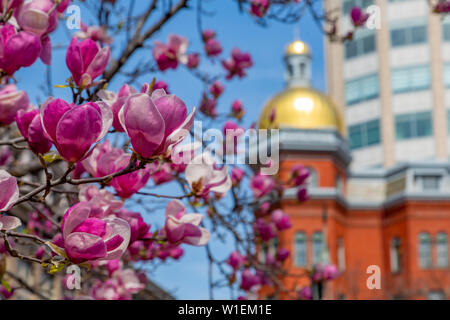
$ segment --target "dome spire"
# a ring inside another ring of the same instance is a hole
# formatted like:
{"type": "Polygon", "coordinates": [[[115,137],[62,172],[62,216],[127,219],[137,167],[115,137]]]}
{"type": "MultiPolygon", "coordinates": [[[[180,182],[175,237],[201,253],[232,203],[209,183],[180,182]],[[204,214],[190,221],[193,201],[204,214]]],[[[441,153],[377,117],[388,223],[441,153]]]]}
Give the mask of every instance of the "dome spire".
{"type": "Polygon", "coordinates": [[[298,29],[294,29],[294,36],[295,40],[287,46],[284,59],[286,68],[285,75],[286,84],[288,88],[295,87],[310,87],[311,73],[311,59],[310,50],[307,44],[299,39],[298,35],[299,33],[298,29]]]}

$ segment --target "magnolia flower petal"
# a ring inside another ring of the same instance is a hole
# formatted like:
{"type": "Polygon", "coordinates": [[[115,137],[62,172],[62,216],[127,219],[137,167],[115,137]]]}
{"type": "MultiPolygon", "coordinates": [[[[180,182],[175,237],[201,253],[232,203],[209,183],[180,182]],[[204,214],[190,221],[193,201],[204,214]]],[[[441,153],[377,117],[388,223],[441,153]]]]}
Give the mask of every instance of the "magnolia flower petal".
{"type": "Polygon", "coordinates": [[[166,217],[173,216],[171,217],[178,218],[184,214],[186,210],[184,205],[181,201],[177,200],[171,200],[166,207],[165,212],[166,217]]]}
{"type": "Polygon", "coordinates": [[[103,219],[107,224],[110,229],[110,233],[104,241],[107,242],[112,239],[118,235],[120,235],[123,240],[121,244],[112,250],[107,252],[106,260],[112,260],[119,259],[128,247],[130,241],[131,233],[130,224],[129,226],[128,222],[120,218],[112,217],[110,218],[105,218],[103,219]]]}
{"type": "Polygon", "coordinates": [[[63,223],[62,221],[61,229],[63,233],[63,237],[65,238],[79,225],[90,216],[91,209],[88,203],[84,202],[80,202],[71,207],[65,214],[63,218],[63,223]]]}
{"type": "Polygon", "coordinates": [[[102,238],[91,234],[79,232],[69,234],[64,241],[65,250],[67,254],[71,261],[77,263],[99,259],[106,257],[107,252],[105,243],[102,238]]]}
{"type": "Polygon", "coordinates": [[[19,197],[19,190],[16,178],[11,176],[8,172],[4,170],[0,170],[0,211],[6,211],[10,209],[17,201],[19,197]]]}
{"type": "Polygon", "coordinates": [[[180,223],[187,224],[191,224],[197,226],[199,226],[201,223],[203,219],[203,215],[202,214],[192,213],[190,214],[186,214],[184,215],[179,219],[180,223]]]}
{"type": "Polygon", "coordinates": [[[106,102],[97,102],[96,103],[99,107],[101,111],[102,121],[102,130],[99,136],[98,137],[96,142],[100,141],[108,132],[113,122],[113,113],[111,109],[106,102]]]}
{"type": "Polygon", "coordinates": [[[199,229],[201,233],[199,237],[186,237],[183,242],[191,245],[198,246],[203,246],[207,244],[209,242],[210,238],[210,233],[207,229],[203,228],[199,228],[199,229]]]}
{"type": "Polygon", "coordinates": [[[11,216],[0,216],[0,230],[7,230],[5,231],[13,230],[21,226],[22,224],[21,220],[19,218],[11,216]]]}

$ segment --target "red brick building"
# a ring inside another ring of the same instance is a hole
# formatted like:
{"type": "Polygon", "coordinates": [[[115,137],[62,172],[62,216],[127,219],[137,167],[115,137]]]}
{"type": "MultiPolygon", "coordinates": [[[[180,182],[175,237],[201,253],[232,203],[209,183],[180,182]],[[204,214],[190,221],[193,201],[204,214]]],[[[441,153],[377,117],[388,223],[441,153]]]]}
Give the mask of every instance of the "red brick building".
{"type": "MultiPolygon", "coordinates": [[[[312,199],[302,204],[297,203],[294,190],[287,191],[281,205],[283,210],[290,215],[293,227],[280,235],[278,246],[291,249],[291,256],[284,264],[291,275],[300,275],[313,265],[326,259],[338,266],[341,273],[338,279],[326,284],[324,297],[330,299],[446,299],[450,297],[450,279],[448,237],[450,230],[450,162],[431,159],[399,163],[389,168],[381,167],[356,170],[350,169],[351,155],[344,120],[331,100],[309,87],[311,56],[307,45],[299,40],[288,46],[285,57],[287,89],[270,100],[263,109],[259,122],[259,129],[278,128],[280,133],[280,177],[286,180],[293,165],[299,162],[310,169],[309,193],[312,199]],[[373,273],[366,270],[371,266],[379,267],[381,289],[368,289],[367,280],[373,273]],[[271,123],[270,115],[275,109],[275,120],[271,123]]],[[[299,289],[308,284],[309,278],[290,276],[283,279],[289,289],[299,289]]]]}

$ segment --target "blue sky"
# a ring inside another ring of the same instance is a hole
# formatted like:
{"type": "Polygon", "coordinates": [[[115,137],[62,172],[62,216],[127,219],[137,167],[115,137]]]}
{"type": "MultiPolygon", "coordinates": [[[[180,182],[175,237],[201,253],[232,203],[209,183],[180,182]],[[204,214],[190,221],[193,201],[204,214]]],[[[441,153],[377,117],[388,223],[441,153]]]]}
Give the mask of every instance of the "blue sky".
{"type": "MultiPolygon", "coordinates": [[[[231,0],[207,0],[204,9],[215,13],[211,16],[203,17],[203,27],[214,29],[225,51],[223,56],[228,57],[232,48],[237,47],[244,51],[251,53],[254,63],[246,78],[224,83],[226,87],[224,94],[220,99],[218,107],[223,113],[228,111],[233,100],[241,99],[247,111],[243,124],[247,126],[256,121],[265,101],[284,88],[282,55],[287,44],[293,40],[295,28],[300,30],[300,38],[311,46],[313,57],[313,87],[323,91],[325,87],[323,52],[323,35],[308,14],[298,23],[291,25],[269,22],[269,26],[264,28],[255,23],[248,14],[238,12],[236,3],[231,0]]],[[[151,278],[157,283],[180,299],[208,299],[206,254],[204,248],[185,247],[185,255],[180,261],[168,263],[151,274],[151,278]]],[[[203,85],[184,70],[169,71],[163,73],[149,74],[139,80],[149,82],[154,76],[169,83],[170,91],[184,100],[189,109],[198,105],[203,85]]],[[[165,41],[170,33],[176,33],[187,37],[190,42],[189,51],[201,51],[201,41],[197,30],[195,9],[182,13],[165,26],[149,43],[156,39],[165,41]]],[[[26,89],[33,103],[41,102],[45,99],[39,87],[45,83],[45,68],[40,61],[29,68],[20,70],[16,75],[20,89],[26,89]]],[[[54,49],[52,76],[54,84],[63,84],[70,74],[65,65],[65,48],[54,49]]],[[[67,46],[70,33],[62,23],[57,31],[52,36],[53,45],[67,46]]],[[[212,239],[215,253],[224,257],[230,252],[226,245],[212,239]]],[[[138,63],[139,59],[152,57],[149,49],[141,49],[131,60],[132,64],[138,63]]],[[[69,89],[53,89],[54,96],[70,100],[71,94],[69,89]]],[[[157,221],[156,225],[161,225],[163,212],[151,213],[150,221],[157,221]]],[[[205,71],[220,70],[218,60],[215,64],[207,63],[201,68],[205,71]]],[[[123,84],[123,78],[118,77],[114,82],[110,84],[109,89],[116,90],[123,84]]],[[[93,20],[90,13],[82,6],[82,20],[88,23],[93,20]]],[[[124,47],[125,39],[116,39],[116,49],[112,54],[117,58],[118,49],[124,47]]],[[[229,295],[227,290],[216,291],[215,298],[229,299],[229,295]]],[[[165,186],[160,193],[173,193],[173,189],[165,186]]],[[[145,2],[141,0],[136,2],[136,12],[143,9],[138,6],[145,2]]]]}

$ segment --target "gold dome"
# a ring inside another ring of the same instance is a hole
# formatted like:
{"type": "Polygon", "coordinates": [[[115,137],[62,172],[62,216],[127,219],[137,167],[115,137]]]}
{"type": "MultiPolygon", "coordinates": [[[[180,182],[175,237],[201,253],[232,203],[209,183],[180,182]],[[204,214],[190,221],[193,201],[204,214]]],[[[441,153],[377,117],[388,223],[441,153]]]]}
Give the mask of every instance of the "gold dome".
{"type": "Polygon", "coordinates": [[[300,55],[304,54],[308,55],[310,54],[310,50],[308,45],[302,41],[298,40],[296,40],[288,45],[286,49],[286,55],[300,55]]]}
{"type": "Polygon", "coordinates": [[[336,129],[345,137],[345,128],[342,118],[333,102],[323,94],[310,88],[294,87],[286,90],[278,94],[269,101],[265,106],[261,114],[259,121],[259,129],[280,128],[317,129],[336,129]],[[275,111],[275,118],[272,124],[270,118],[273,108],[275,111]]]}

